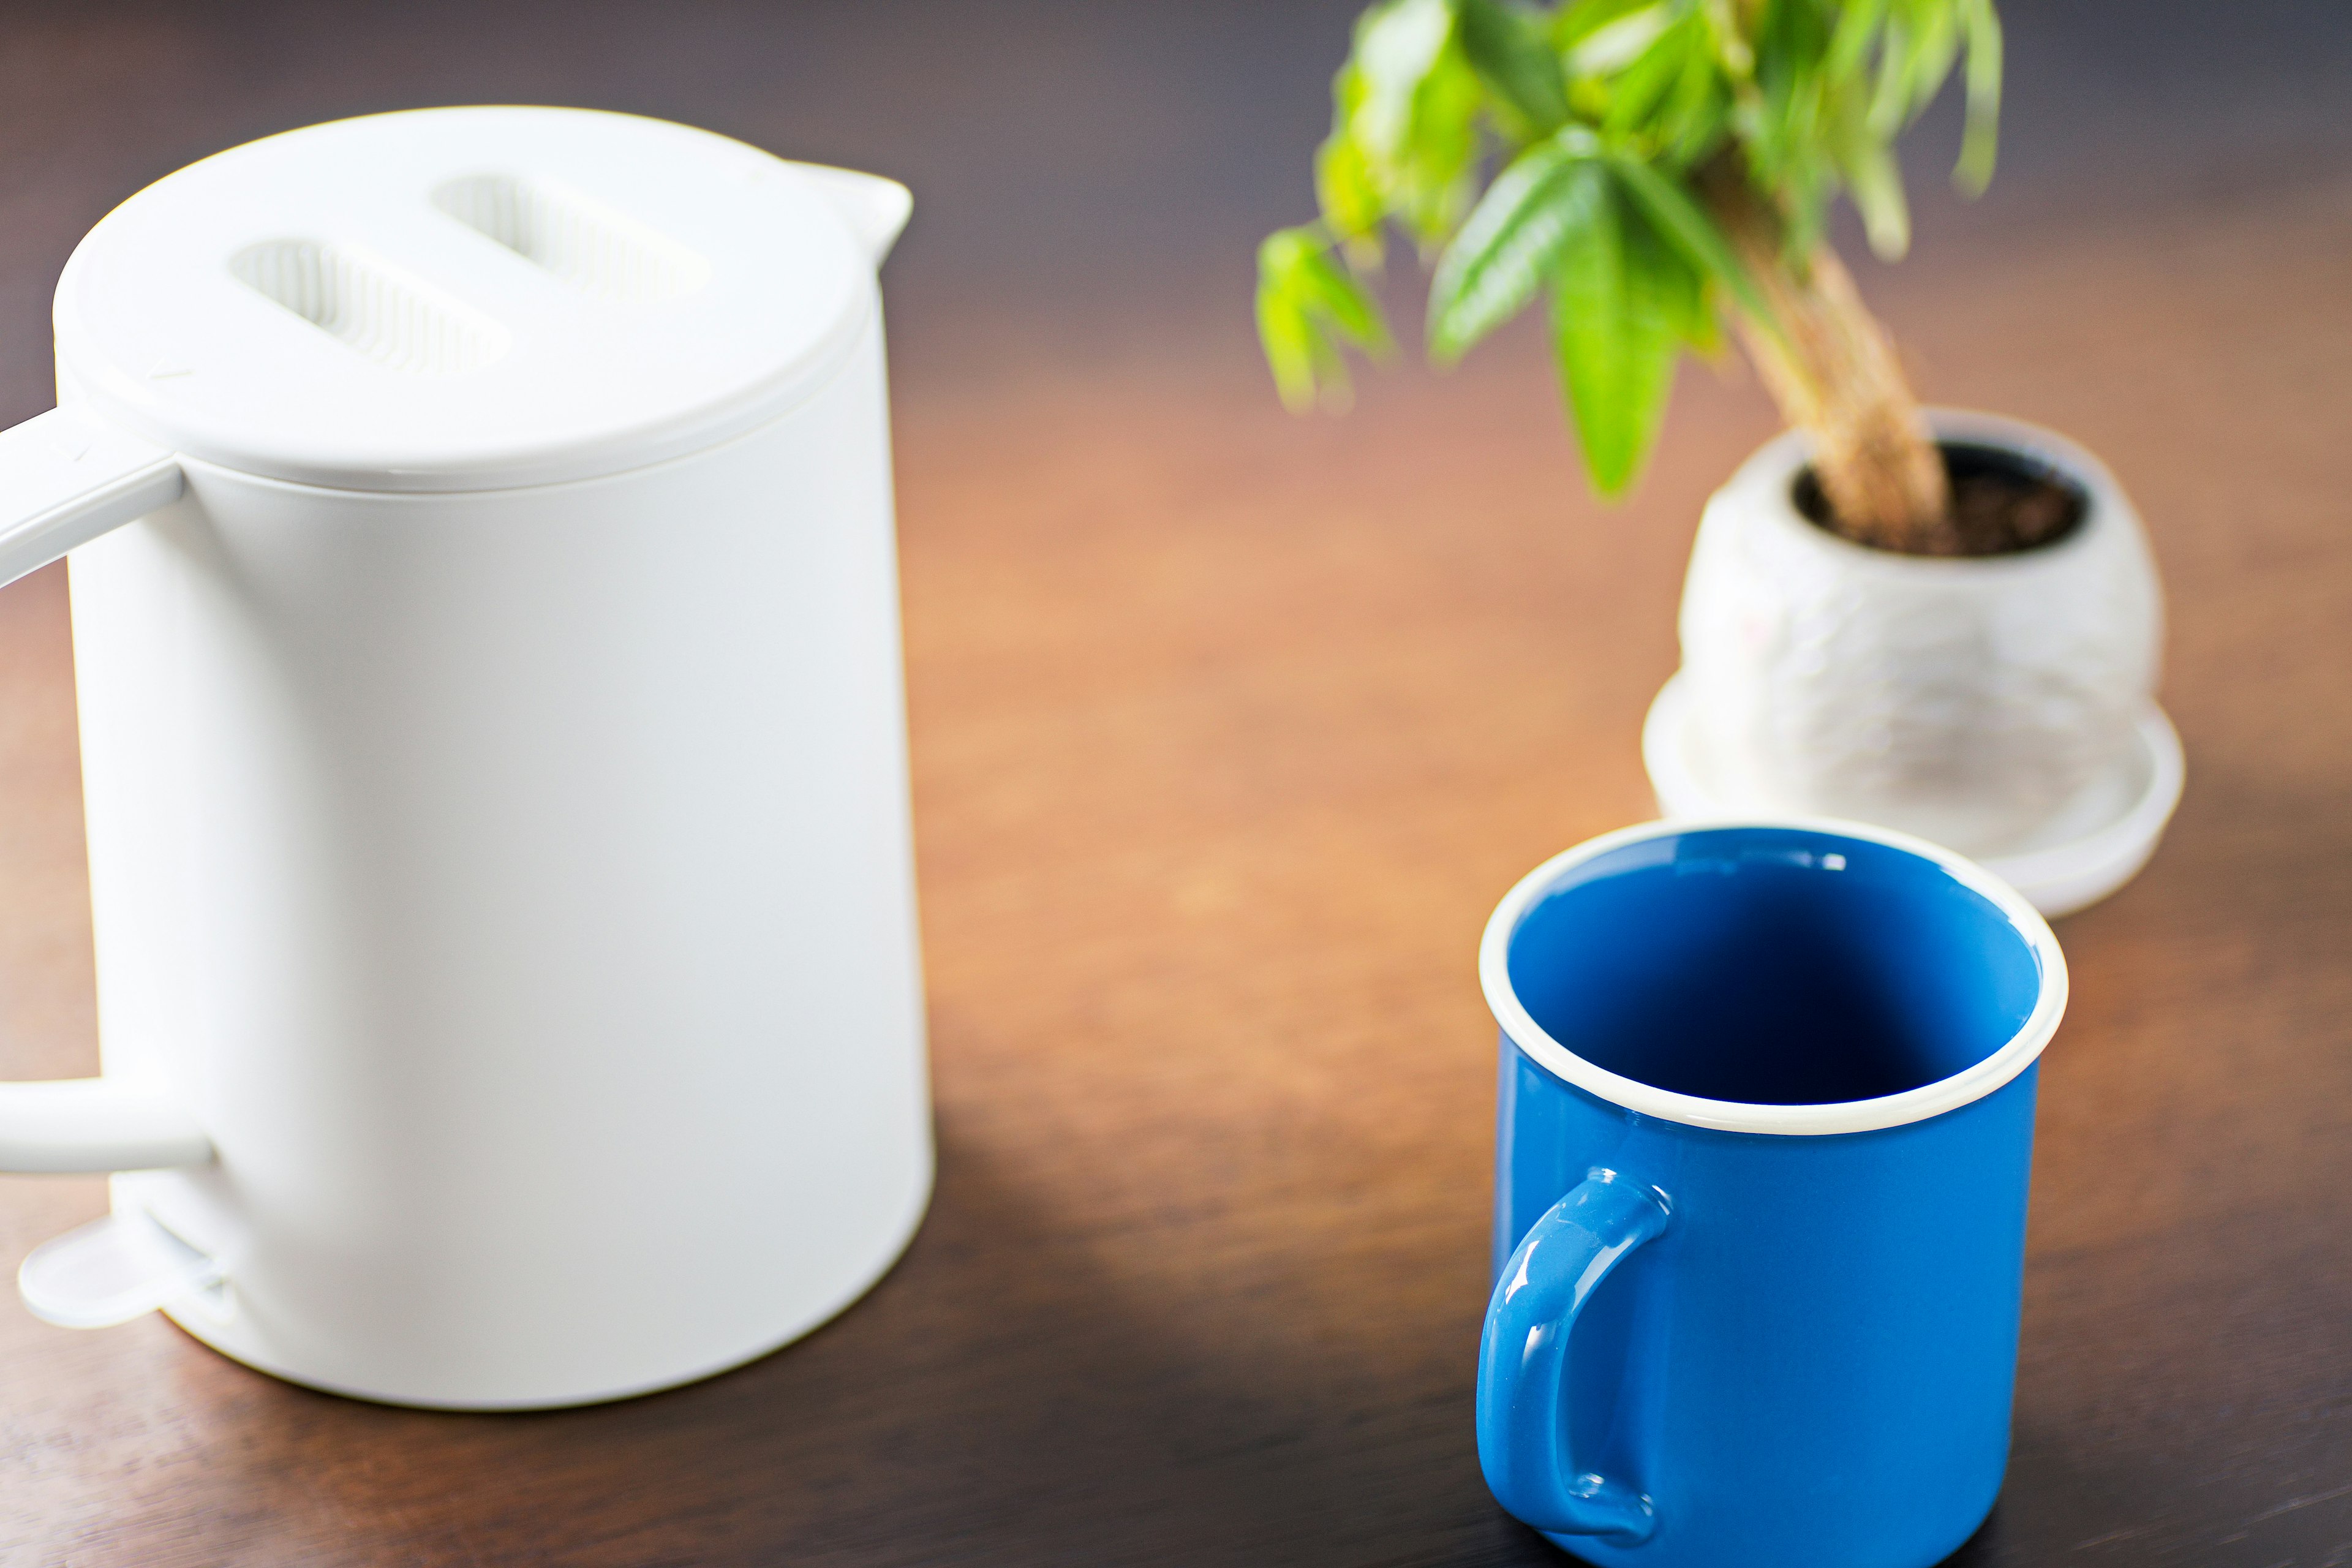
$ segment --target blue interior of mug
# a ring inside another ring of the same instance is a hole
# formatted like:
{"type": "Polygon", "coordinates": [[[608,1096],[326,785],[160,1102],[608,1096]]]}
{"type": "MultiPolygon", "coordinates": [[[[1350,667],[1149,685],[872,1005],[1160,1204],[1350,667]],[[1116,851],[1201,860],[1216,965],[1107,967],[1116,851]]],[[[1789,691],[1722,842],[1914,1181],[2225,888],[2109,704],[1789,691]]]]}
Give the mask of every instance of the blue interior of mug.
{"type": "Polygon", "coordinates": [[[1731,827],[1690,830],[1621,846],[1567,869],[1512,932],[1507,961],[1513,989],[1536,1023],[1568,1050],[1609,1071],[1671,1092],[1759,1104],[1816,1104],[1876,1098],[1922,1087],[1969,1068],[2015,1037],[2034,1008],[2042,979],[2034,948],[1998,906],[1927,858],[1864,839],[1801,828],[1731,827]]]}

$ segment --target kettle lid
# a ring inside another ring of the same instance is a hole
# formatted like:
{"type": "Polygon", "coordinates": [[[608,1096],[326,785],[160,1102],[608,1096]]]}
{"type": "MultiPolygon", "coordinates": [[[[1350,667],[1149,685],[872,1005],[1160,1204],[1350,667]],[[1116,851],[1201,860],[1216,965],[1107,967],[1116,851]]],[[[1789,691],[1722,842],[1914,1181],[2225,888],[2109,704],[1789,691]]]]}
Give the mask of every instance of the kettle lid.
{"type": "Polygon", "coordinates": [[[791,163],[727,137],[652,119],[563,108],[487,107],[424,110],[345,120],[277,135],[209,157],[142,190],[102,220],[72,254],[55,299],[62,397],[185,456],[259,475],[348,489],[438,491],[501,489],[594,478],[692,452],[761,424],[805,398],[840,365],[877,314],[876,258],[907,209],[903,190],[878,179],[791,163]]]}

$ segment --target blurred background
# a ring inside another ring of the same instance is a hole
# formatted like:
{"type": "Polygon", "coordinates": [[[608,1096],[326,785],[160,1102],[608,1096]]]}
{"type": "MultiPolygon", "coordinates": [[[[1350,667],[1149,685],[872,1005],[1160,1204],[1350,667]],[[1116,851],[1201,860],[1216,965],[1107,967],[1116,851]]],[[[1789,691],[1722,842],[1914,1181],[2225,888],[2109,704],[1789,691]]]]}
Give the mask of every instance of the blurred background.
{"type": "MultiPolygon", "coordinates": [[[[916,190],[918,218],[890,269],[893,356],[904,385],[1181,349],[1213,359],[1246,358],[1252,247],[1265,230],[1311,215],[1308,156],[1328,121],[1328,85],[1358,7],[1349,0],[1188,0],[1185,4],[898,0],[851,3],[508,4],[100,4],[7,6],[0,40],[0,416],[20,417],[49,401],[44,326],[54,277],[75,240],[113,203],[186,162],[257,137],[321,120],[434,103],[575,103],[665,117],[725,132],[787,156],[886,172],[916,190]]],[[[2352,13],[2315,0],[2012,0],[2001,164],[1990,193],[1973,205],[1949,198],[1944,182],[1956,140],[1950,118],[1914,133],[1905,158],[1921,209],[1915,258],[1893,276],[1865,278],[1903,328],[1907,272],[1966,271],[2029,232],[2042,245],[2126,228],[2159,254],[2226,212],[2342,179],[2352,147],[2352,13]]]]}
{"type": "MultiPolygon", "coordinates": [[[[1589,499],[1531,321],[1438,377],[1412,363],[1361,375],[1353,414],[1294,421],[1277,409],[1250,329],[1255,244],[1313,210],[1309,174],[1353,1],[704,3],[106,4],[0,7],[0,423],[51,405],[49,296],[71,246],[111,205],[191,160],[278,130],[375,110],[469,102],[566,103],[662,116],[908,183],[916,216],[887,268],[918,824],[943,1164],[938,1203],[910,1257],[868,1301],[801,1347],[709,1384],[608,1411],[499,1421],[384,1411],[299,1393],[208,1357],[158,1321],[78,1338],[0,1305],[0,1555],[8,1563],[1556,1563],[1486,1500],[1468,1444],[1469,1376],[1485,1285],[1494,1042],[1471,970],[1484,914],[1523,869],[1575,839],[1652,815],[1636,742],[1643,707],[1675,665],[1674,605],[1699,506],[1775,419],[1741,369],[1687,371],[1646,484],[1618,510],[1589,499]]],[[[2001,165],[1980,201],[1948,193],[1958,121],[1946,102],[1906,144],[1916,241],[1898,268],[1841,243],[1930,401],[1990,407],[2060,428],[2103,456],[2146,513],[2172,598],[2167,704],[2189,747],[2189,795],[2157,862],[2126,894],[2063,924],[2075,1000],[2045,1068],[2015,1463],[2001,1509],[1959,1563],[2312,1568],[2352,1563],[2352,1258],[2341,1202],[2352,1186],[2352,825],[2345,812],[2352,649],[2352,6],[2319,0],[2010,0],[2001,165]]],[[[0,1060],[14,1077],[90,1071],[95,1039],[63,577],[56,567],[0,595],[0,1060]]],[[[72,1178],[0,1191],[0,1259],[101,1210],[100,1184],[72,1178]]],[[[1402,321],[1418,320],[1418,278],[1400,249],[1391,282],[1402,321]]]]}

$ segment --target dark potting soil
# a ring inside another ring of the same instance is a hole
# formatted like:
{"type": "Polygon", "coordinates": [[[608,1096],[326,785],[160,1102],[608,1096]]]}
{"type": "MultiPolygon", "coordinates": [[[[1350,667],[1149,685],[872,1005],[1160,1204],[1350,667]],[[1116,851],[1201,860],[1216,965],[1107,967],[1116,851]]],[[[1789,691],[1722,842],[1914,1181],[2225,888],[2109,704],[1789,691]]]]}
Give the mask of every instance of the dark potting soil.
{"type": "MultiPolygon", "coordinates": [[[[1978,557],[2020,552],[2059,542],[2080,526],[2089,509],[2084,492],[2057,471],[2021,454],[1993,447],[1958,443],[1940,446],[1952,493],[1952,509],[1940,531],[1915,553],[1940,556],[1978,557]]],[[[1851,540],[1832,513],[1813,470],[1808,466],[1795,479],[1791,497],[1801,514],[1817,526],[1851,540]]]]}

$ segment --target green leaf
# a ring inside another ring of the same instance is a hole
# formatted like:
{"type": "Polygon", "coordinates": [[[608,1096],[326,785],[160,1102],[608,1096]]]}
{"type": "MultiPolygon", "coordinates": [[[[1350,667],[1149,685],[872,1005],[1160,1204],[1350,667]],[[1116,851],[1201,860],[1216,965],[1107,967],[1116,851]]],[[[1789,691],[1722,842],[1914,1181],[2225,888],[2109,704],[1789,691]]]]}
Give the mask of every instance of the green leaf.
{"type": "Polygon", "coordinates": [[[1956,184],[1970,195],[1981,194],[1989,183],[1995,165],[2003,67],[2003,34],[1992,0],[1962,0],[1968,52],[1966,68],[1967,121],[1962,150],[1955,175],[1956,184]]]}
{"type": "Polygon", "coordinates": [[[1702,0],[1697,12],[1704,25],[1716,59],[1726,76],[1735,83],[1745,84],[1752,80],[1755,66],[1753,48],[1740,25],[1738,9],[1733,0],[1702,0]]]}
{"type": "Polygon", "coordinates": [[[1670,246],[1661,247],[1666,262],[1660,268],[1661,298],[1671,326],[1678,339],[1695,352],[1710,358],[1722,353],[1724,339],[1714,290],[1708,280],[1694,268],[1670,246]]]}
{"type": "Polygon", "coordinates": [[[1680,185],[1637,159],[1612,154],[1608,163],[1620,185],[1654,226],[1699,273],[1722,284],[1750,316],[1769,330],[1774,328],[1771,309],[1710,217],[1680,185]]]}
{"type": "Polygon", "coordinates": [[[1487,100],[1484,89],[1458,49],[1447,50],[1424,83],[1416,104],[1415,156],[1402,167],[1398,204],[1409,226],[1424,244],[1433,244],[1454,230],[1471,205],[1479,146],[1479,116],[1487,100]]]}
{"type": "Polygon", "coordinates": [[[1315,406],[1318,387],[1317,335],[1309,321],[1280,287],[1262,276],[1255,300],[1256,321],[1262,347],[1282,403],[1293,413],[1306,413],[1315,406]]]}
{"type": "Polygon", "coordinates": [[[1318,148],[1314,163],[1318,203],[1327,226],[1344,242],[1370,241],[1374,247],[1384,205],[1361,151],[1343,124],[1334,129],[1318,148]]]}
{"type": "Polygon", "coordinates": [[[1910,238],[1909,216],[1901,175],[1892,150],[1870,140],[1857,147],[1845,167],[1849,192],[1864,223],[1866,237],[1873,252],[1885,261],[1899,260],[1907,251],[1910,238]]]}
{"type": "Polygon", "coordinates": [[[1340,75],[1337,89],[1344,126],[1362,155],[1368,180],[1380,192],[1388,212],[1427,243],[1449,232],[1466,206],[1477,151],[1477,119],[1486,93],[1457,44],[1451,0],[1387,0],[1359,18],[1353,58],[1340,75]]]}
{"type": "Polygon", "coordinates": [[[1817,11],[1810,5],[1785,4],[1769,7],[1764,14],[1765,26],[1758,39],[1756,78],[1762,93],[1764,110],[1758,145],[1757,168],[1774,184],[1803,180],[1821,158],[1826,77],[1822,65],[1829,43],[1817,11]]]}
{"type": "Polygon", "coordinates": [[[1458,0],[1457,30],[1464,55],[1490,92],[1509,107],[1533,136],[1549,135],[1570,118],[1564,74],[1559,56],[1528,16],[1496,0],[1458,0]]]}
{"type": "Polygon", "coordinates": [[[1889,0],[1846,0],[1832,31],[1823,62],[1823,73],[1831,81],[1843,84],[1858,76],[1888,7],[1889,0]]]}
{"type": "Polygon", "coordinates": [[[1388,353],[1391,341],[1376,303],[1355,279],[1329,257],[1327,237],[1311,226],[1281,230],[1268,237],[1260,247],[1256,315],[1261,342],[1282,399],[1296,413],[1313,407],[1318,396],[1333,399],[1345,395],[1348,377],[1337,342],[1348,342],[1377,357],[1388,353]]]}
{"type": "Polygon", "coordinates": [[[1596,162],[1601,144],[1590,130],[1573,125],[1524,153],[1500,174],[1439,261],[1431,285],[1428,331],[1432,355],[1450,363],[1528,303],[1574,230],[1591,222],[1593,210],[1605,196],[1605,181],[1596,162]]]}
{"type": "Polygon", "coordinates": [[[1916,29],[1916,45],[1908,64],[1907,105],[1904,124],[1925,110],[1950,72],[1962,40],[1958,6],[1950,0],[1930,0],[1919,7],[1924,25],[1916,29]]]}
{"type": "Polygon", "coordinates": [[[1891,139],[1927,107],[1948,73],[1960,40],[1953,0],[1911,0],[1890,16],[1882,46],[1878,83],[1870,110],[1871,127],[1882,139],[1891,139]]]}
{"type": "Polygon", "coordinates": [[[1846,93],[1832,117],[1837,125],[1838,153],[1848,192],[1864,220],[1870,247],[1882,259],[1897,260],[1906,252],[1910,236],[1909,216],[1900,168],[1890,145],[1873,132],[1862,92],[1846,93]]]}
{"type": "Polygon", "coordinates": [[[1682,78],[1688,59],[1707,45],[1704,26],[1695,13],[1661,30],[1612,81],[1609,105],[1602,129],[1615,140],[1645,128],[1658,106],[1682,78]]]}
{"type": "Polygon", "coordinates": [[[1351,128],[1374,163],[1394,163],[1410,153],[1417,97],[1453,36],[1454,16],[1447,0],[1389,0],[1364,12],[1357,26],[1351,68],[1362,90],[1351,116],[1351,128]]]}
{"type": "Polygon", "coordinates": [[[1890,14],[1882,31],[1871,113],[1873,124],[1900,123],[1903,106],[1899,100],[1906,78],[1906,63],[1911,49],[1912,30],[1906,8],[1890,14]]]}
{"type": "Polygon", "coordinates": [[[1597,29],[1564,52],[1570,79],[1612,77],[1638,58],[1674,21],[1669,6],[1655,5],[1633,12],[1597,29]]]}
{"type": "Polygon", "coordinates": [[[1660,429],[1678,354],[1676,259],[1648,226],[1612,195],[1597,205],[1595,220],[1580,226],[1556,262],[1552,302],[1555,348],[1570,406],[1591,481],[1604,498],[1622,494],[1638,473],[1660,429]]]}
{"type": "Polygon", "coordinates": [[[1333,260],[1328,253],[1318,251],[1306,258],[1299,269],[1295,287],[1311,315],[1341,340],[1376,358],[1387,356],[1393,346],[1377,302],[1351,273],[1333,260]]]}
{"type": "Polygon", "coordinates": [[[1554,14],[1550,29],[1552,46],[1565,54],[1577,49],[1595,35],[1640,13],[1652,13],[1642,29],[1627,35],[1634,39],[1631,47],[1634,53],[1647,43],[1649,34],[1666,23],[1666,6],[1658,0],[1572,0],[1554,14]]]}
{"type": "Polygon", "coordinates": [[[1718,57],[1711,47],[1693,48],[1685,58],[1683,72],[1658,115],[1654,129],[1666,153],[1685,168],[1698,163],[1712,153],[1725,128],[1729,108],[1728,84],[1724,79],[1718,57]]]}

